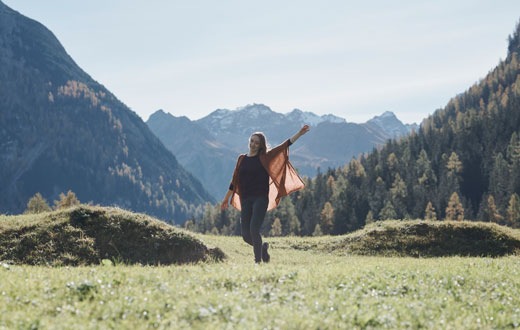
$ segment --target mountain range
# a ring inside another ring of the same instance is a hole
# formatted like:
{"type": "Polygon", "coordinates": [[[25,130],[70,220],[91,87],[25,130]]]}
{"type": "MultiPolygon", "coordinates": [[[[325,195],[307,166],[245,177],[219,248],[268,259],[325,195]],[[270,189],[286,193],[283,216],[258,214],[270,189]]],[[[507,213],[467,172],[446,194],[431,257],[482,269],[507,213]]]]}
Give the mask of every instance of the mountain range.
{"type": "Polygon", "coordinates": [[[192,121],[186,117],[176,117],[160,109],[152,114],[146,122],[152,131],[177,158],[179,162],[205,184],[206,188],[216,199],[225,194],[238,154],[247,152],[249,136],[256,131],[264,131],[271,147],[281,143],[294,134],[304,124],[311,124],[311,132],[291,147],[290,156],[293,164],[303,176],[314,177],[319,169],[343,166],[352,158],[368,152],[390,139],[399,138],[407,135],[418,128],[417,124],[405,125],[391,112],[386,112],[362,124],[350,123],[343,118],[331,114],[319,116],[311,112],[306,112],[296,109],[286,114],[277,113],[264,104],[251,104],[235,110],[219,109],[200,119],[192,121]]]}
{"type": "Polygon", "coordinates": [[[0,1],[0,176],[2,184],[0,188],[0,213],[22,213],[29,198],[39,192],[49,201],[56,200],[61,192],[73,191],[82,202],[106,205],[116,205],[133,211],[144,212],[172,223],[182,223],[188,214],[203,203],[215,201],[195,177],[179,164],[175,157],[150,130],[140,117],[80,68],[68,54],[52,32],[39,23],[16,12],[0,1]]]}

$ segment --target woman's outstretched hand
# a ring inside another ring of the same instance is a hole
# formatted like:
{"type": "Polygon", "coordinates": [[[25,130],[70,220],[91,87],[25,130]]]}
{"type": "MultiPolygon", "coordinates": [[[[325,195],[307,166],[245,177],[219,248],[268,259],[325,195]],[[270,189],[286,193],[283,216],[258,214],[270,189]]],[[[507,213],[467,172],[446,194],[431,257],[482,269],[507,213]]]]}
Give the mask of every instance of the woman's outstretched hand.
{"type": "Polygon", "coordinates": [[[295,143],[298,138],[305,134],[310,130],[310,126],[306,124],[302,126],[302,127],[294,136],[290,138],[291,143],[295,143]]]}
{"type": "Polygon", "coordinates": [[[306,124],[300,129],[299,133],[300,135],[300,136],[305,134],[306,133],[310,130],[310,126],[306,124]]]}

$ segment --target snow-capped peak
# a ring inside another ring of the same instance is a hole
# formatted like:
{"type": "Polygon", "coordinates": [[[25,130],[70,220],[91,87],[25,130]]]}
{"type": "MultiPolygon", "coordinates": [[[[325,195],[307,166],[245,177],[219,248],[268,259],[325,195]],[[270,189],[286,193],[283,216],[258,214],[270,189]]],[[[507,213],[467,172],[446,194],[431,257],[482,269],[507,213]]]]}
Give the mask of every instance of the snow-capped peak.
{"type": "Polygon", "coordinates": [[[314,113],[300,110],[295,108],[292,112],[286,114],[285,116],[289,119],[296,121],[300,123],[305,123],[314,126],[318,125],[319,123],[327,121],[336,123],[345,122],[345,119],[338,117],[334,115],[330,114],[319,116],[314,113]]]}

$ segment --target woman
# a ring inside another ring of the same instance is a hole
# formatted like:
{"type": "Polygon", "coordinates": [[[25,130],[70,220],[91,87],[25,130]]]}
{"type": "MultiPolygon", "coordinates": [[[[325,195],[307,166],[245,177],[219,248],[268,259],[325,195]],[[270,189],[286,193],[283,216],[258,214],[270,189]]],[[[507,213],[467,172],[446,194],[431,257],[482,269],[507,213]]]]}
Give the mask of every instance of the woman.
{"type": "Polygon", "coordinates": [[[222,202],[221,209],[226,210],[229,204],[241,211],[241,227],[243,240],[253,246],[255,262],[269,262],[268,243],[262,244],[262,239],[260,231],[266,212],[277,206],[281,198],[304,187],[303,182],[289,162],[288,153],[288,147],[311,129],[308,125],[304,125],[295,135],[273,149],[267,150],[267,143],[264,134],[260,132],[253,133],[249,140],[249,152],[239,156],[237,162],[229,189],[222,202]]]}

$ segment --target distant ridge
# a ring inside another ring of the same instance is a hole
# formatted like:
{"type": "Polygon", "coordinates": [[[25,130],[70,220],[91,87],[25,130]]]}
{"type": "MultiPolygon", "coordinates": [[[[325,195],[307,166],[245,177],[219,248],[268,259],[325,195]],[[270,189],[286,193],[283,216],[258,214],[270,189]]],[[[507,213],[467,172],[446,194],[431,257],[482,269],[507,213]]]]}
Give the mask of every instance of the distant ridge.
{"type": "Polygon", "coordinates": [[[235,110],[218,109],[198,120],[192,121],[185,117],[177,117],[160,110],[150,116],[147,123],[150,128],[172,152],[183,166],[190,169],[197,178],[205,183],[208,190],[216,199],[220,198],[227,188],[238,155],[247,151],[247,141],[252,132],[261,131],[265,133],[271,146],[275,146],[291,136],[304,124],[311,124],[311,133],[300,140],[291,148],[291,160],[302,176],[314,177],[319,169],[342,166],[355,156],[371,151],[375,146],[385,143],[388,139],[397,138],[408,134],[417,126],[408,126],[399,121],[391,111],[362,124],[348,123],[345,119],[331,114],[320,116],[313,113],[296,109],[286,114],[277,113],[264,104],[250,104],[235,110]]]}

